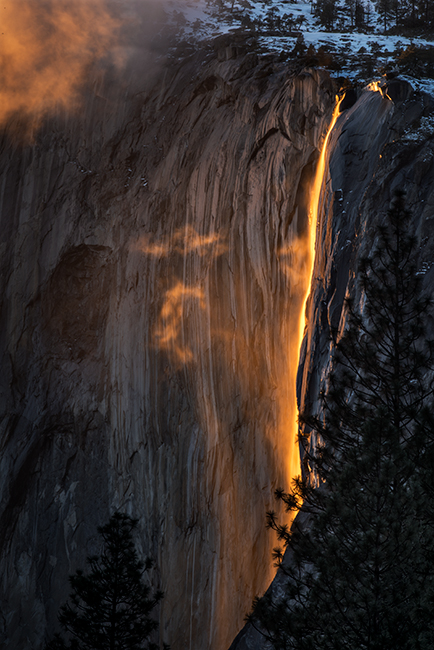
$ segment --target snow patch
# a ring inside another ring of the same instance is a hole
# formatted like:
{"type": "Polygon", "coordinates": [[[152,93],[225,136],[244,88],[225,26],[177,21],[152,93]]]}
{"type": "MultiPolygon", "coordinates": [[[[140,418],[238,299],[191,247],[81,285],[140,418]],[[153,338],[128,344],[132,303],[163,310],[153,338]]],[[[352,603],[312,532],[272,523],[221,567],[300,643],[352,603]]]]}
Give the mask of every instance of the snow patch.
{"type": "MultiPolygon", "coordinates": [[[[348,14],[344,13],[344,0],[337,0],[337,18],[335,22],[335,31],[329,32],[322,27],[313,12],[311,2],[300,0],[174,0],[165,0],[166,11],[178,31],[179,38],[195,43],[211,39],[224,34],[234,34],[240,31],[257,39],[257,47],[263,52],[293,54],[301,44],[308,49],[310,45],[317,50],[321,47],[335,57],[332,73],[347,77],[354,81],[365,81],[379,76],[386,65],[393,65],[398,54],[411,46],[422,47],[434,47],[434,39],[408,38],[398,35],[384,35],[382,21],[372,0],[365,0],[365,32],[353,30],[348,14]]],[[[418,81],[420,90],[434,94],[434,80],[418,81]]]]}

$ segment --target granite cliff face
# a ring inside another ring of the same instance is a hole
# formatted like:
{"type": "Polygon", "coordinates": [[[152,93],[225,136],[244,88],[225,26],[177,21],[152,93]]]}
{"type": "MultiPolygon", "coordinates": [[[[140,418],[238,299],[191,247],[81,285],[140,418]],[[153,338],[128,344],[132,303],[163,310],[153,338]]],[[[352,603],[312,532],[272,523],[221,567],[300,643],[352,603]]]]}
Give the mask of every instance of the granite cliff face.
{"type": "MultiPolygon", "coordinates": [[[[408,208],[412,211],[414,231],[420,241],[420,269],[427,292],[432,293],[434,285],[434,243],[432,235],[432,225],[434,217],[434,139],[431,124],[434,108],[434,98],[417,92],[404,80],[394,79],[379,85],[373,85],[359,94],[349,93],[341,104],[342,112],[330,137],[318,215],[316,253],[310,298],[307,305],[307,326],[302,346],[297,383],[298,400],[302,408],[319,409],[319,390],[326,387],[326,379],[333,353],[330,342],[330,328],[344,328],[346,315],[344,305],[344,297],[349,294],[359,300],[361,296],[355,272],[359,256],[368,254],[373,242],[377,225],[382,222],[397,189],[405,189],[408,208]]],[[[269,647],[258,632],[249,625],[244,628],[231,646],[232,650],[257,650],[269,647]]],[[[285,576],[279,571],[270,588],[274,596],[278,599],[285,576]]],[[[433,331],[434,313],[427,327],[433,331]]],[[[291,562],[289,550],[284,561],[291,562]]],[[[302,526],[305,515],[300,513],[302,526]]]]}
{"type": "MultiPolygon", "coordinates": [[[[270,558],[273,541],[264,528],[265,511],[273,504],[273,488],[287,483],[298,462],[293,436],[299,314],[306,285],[304,241],[313,171],[335,101],[336,85],[323,70],[296,73],[270,59],[259,60],[252,54],[225,61],[236,52],[223,49],[167,66],[144,88],[126,75],[121,82],[99,73],[78,115],[60,114],[46,121],[29,145],[16,140],[13,120],[1,134],[0,242],[1,468],[0,573],[1,579],[0,640],[6,648],[39,648],[56,627],[57,610],[68,594],[67,578],[97,547],[96,529],[117,508],[139,518],[138,549],[157,560],[152,582],[166,591],[160,615],[160,634],[176,650],[224,650],[236,635],[253,596],[265,590],[273,574],[270,558]]],[[[327,334],[329,323],[340,322],[345,291],[353,291],[355,262],[366,236],[385,212],[395,187],[405,185],[421,242],[427,286],[432,281],[430,223],[434,215],[432,139],[418,139],[417,123],[433,111],[432,101],[396,80],[381,92],[365,92],[340,117],[331,137],[321,213],[313,289],[298,381],[299,401],[314,401],[330,357],[327,334]]],[[[234,648],[261,648],[261,641],[248,630],[241,633],[234,648]]]]}
{"type": "Polygon", "coordinates": [[[78,115],[60,114],[47,120],[29,144],[17,140],[14,119],[1,133],[0,241],[1,251],[1,412],[0,637],[2,647],[39,649],[56,628],[57,611],[68,595],[67,575],[83,566],[87,555],[98,552],[96,529],[117,508],[139,518],[138,549],[156,560],[153,582],[166,592],[160,613],[160,633],[174,650],[222,650],[230,645],[254,596],[265,589],[272,575],[270,552],[273,542],[264,527],[266,509],[272,505],[274,487],[285,485],[298,461],[293,438],[298,316],[307,279],[303,276],[304,254],[300,248],[307,226],[309,189],[319,147],[335,101],[335,85],[323,71],[291,72],[282,64],[248,55],[228,61],[226,49],[167,66],[144,90],[136,79],[114,80],[100,72],[78,115]]]}

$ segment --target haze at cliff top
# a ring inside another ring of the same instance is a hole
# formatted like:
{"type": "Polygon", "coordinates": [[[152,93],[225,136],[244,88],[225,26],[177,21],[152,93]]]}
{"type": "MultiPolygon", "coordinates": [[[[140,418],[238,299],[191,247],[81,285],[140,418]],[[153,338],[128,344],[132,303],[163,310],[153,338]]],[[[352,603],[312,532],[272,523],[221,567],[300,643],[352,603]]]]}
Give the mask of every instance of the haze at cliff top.
{"type": "Polygon", "coordinates": [[[151,26],[163,9],[155,2],[111,2],[107,0],[77,0],[73,3],[66,0],[5,0],[0,9],[0,125],[16,113],[37,125],[44,116],[51,114],[60,108],[74,111],[80,104],[80,92],[93,64],[101,62],[119,69],[123,67],[134,46],[145,46],[153,30],[151,26]],[[142,42],[138,44],[137,37],[139,31],[142,42]]]}

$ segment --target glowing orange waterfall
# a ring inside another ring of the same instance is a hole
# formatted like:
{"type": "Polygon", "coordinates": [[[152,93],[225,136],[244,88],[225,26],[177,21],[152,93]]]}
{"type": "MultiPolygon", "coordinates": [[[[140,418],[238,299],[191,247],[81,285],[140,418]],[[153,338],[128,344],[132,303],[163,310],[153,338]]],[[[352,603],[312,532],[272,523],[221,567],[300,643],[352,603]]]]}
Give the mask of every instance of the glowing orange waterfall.
{"type": "MultiPolygon", "coordinates": [[[[327,149],[329,138],[340,112],[341,99],[336,103],[328,130],[325,136],[317,166],[313,186],[311,192],[311,198],[309,210],[309,223],[307,239],[305,244],[302,248],[301,254],[304,256],[305,266],[306,290],[302,302],[299,319],[298,334],[297,357],[295,361],[295,368],[299,367],[301,345],[303,340],[306,324],[306,305],[311,289],[311,280],[313,271],[315,254],[318,213],[325,168],[327,149]]],[[[300,461],[298,452],[294,450],[293,458],[291,458],[290,469],[292,478],[300,473],[300,461]]],[[[295,395],[295,401],[294,412],[296,415],[293,426],[292,440],[297,441],[298,425],[298,407],[295,395]]]]}
{"type": "MultiPolygon", "coordinates": [[[[308,238],[309,242],[308,253],[309,258],[308,265],[308,277],[311,278],[313,270],[315,253],[318,213],[319,204],[324,174],[328,140],[339,115],[341,99],[337,103],[334,109],[331,121],[326,135],[323,144],[318,162],[313,185],[309,214],[309,233],[308,238]]],[[[300,314],[299,329],[299,348],[302,342],[306,323],[306,303],[311,290],[311,280],[304,298],[303,307],[300,314]]]]}

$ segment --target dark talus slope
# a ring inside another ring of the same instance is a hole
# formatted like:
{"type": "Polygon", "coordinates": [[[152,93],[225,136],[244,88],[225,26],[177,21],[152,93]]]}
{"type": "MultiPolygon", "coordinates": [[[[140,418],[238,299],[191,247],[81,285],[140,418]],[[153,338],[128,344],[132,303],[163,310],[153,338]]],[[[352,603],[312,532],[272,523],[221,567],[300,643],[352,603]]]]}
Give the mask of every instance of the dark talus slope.
{"type": "Polygon", "coordinates": [[[295,369],[289,358],[296,339],[293,315],[299,311],[303,284],[293,248],[306,229],[308,190],[320,140],[329,121],[336,91],[323,71],[295,75],[283,66],[249,56],[223,62],[211,53],[165,69],[151,90],[99,78],[79,115],[52,117],[28,144],[17,143],[8,126],[1,136],[0,237],[1,473],[0,574],[1,578],[0,637],[3,646],[41,648],[45,635],[55,629],[58,608],[68,593],[67,578],[96,548],[96,529],[116,507],[140,519],[139,550],[157,560],[153,579],[166,593],[161,610],[161,635],[174,649],[220,650],[231,644],[254,594],[264,589],[271,576],[269,535],[264,528],[264,513],[271,504],[273,489],[287,481],[292,447],[289,435],[295,369]]]}
{"type": "MultiPolygon", "coordinates": [[[[302,347],[297,391],[302,410],[309,404],[314,409],[318,407],[319,396],[333,352],[330,341],[330,329],[345,326],[344,298],[347,294],[360,299],[355,271],[359,255],[366,255],[377,225],[383,221],[397,188],[405,191],[408,208],[412,211],[414,231],[420,240],[421,253],[420,268],[427,291],[432,292],[434,288],[434,239],[432,233],[432,222],[434,217],[434,132],[432,125],[434,110],[434,99],[428,95],[415,92],[407,82],[396,79],[362,92],[355,103],[341,114],[331,135],[319,209],[316,253],[311,292],[307,307],[307,328],[302,347]]],[[[247,624],[230,647],[234,650],[256,650],[269,648],[261,634],[247,624]]],[[[285,578],[279,571],[270,588],[275,596],[279,598],[285,578]]],[[[284,562],[292,562],[288,551],[284,562]]]]}

